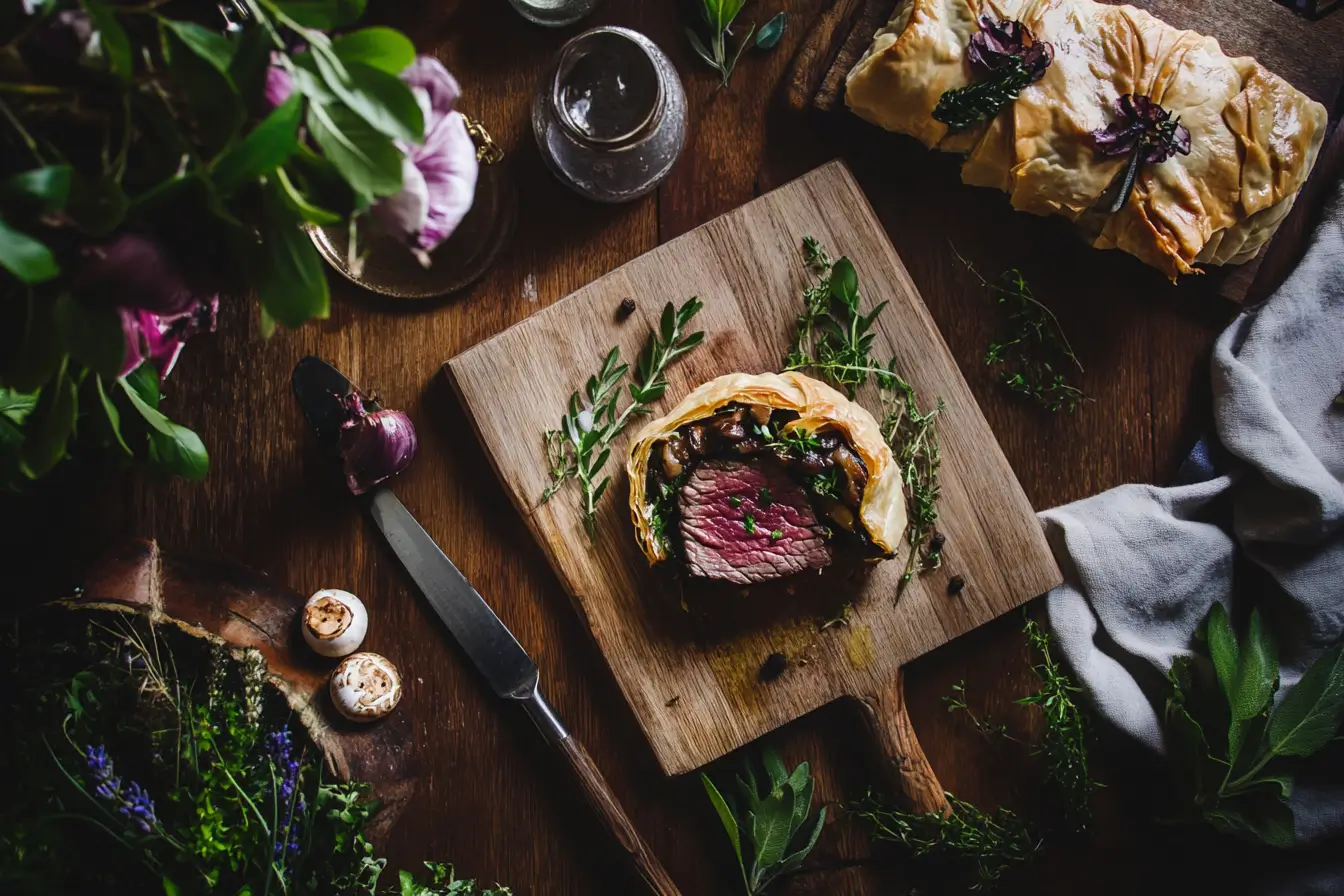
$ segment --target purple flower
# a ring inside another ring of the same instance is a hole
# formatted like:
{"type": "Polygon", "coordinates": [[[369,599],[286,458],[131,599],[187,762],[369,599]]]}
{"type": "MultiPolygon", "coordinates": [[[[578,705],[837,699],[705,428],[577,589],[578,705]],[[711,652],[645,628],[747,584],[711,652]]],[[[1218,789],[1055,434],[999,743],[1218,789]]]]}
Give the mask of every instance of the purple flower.
{"type": "Polygon", "coordinates": [[[1172,117],[1170,112],[1144,95],[1125,94],[1115,101],[1114,108],[1115,119],[1104,128],[1093,131],[1091,135],[1094,148],[1102,156],[1118,156],[1137,152],[1144,163],[1162,163],[1176,154],[1187,155],[1191,152],[1191,136],[1189,130],[1172,117]]]}
{"type": "Polygon", "coordinates": [[[285,727],[268,734],[264,741],[264,748],[276,780],[275,799],[281,807],[280,822],[276,830],[272,857],[283,864],[293,854],[299,851],[300,820],[307,808],[301,793],[296,795],[301,764],[293,754],[293,746],[289,729],[285,727]]]}
{"type": "Polygon", "coordinates": [[[219,304],[217,295],[207,301],[196,300],[194,304],[182,312],[174,314],[157,314],[148,310],[123,307],[119,309],[125,342],[125,355],[119,376],[126,376],[146,360],[155,366],[161,380],[170,374],[188,338],[200,332],[213,332],[216,326],[219,304]]]}
{"type": "Polygon", "coordinates": [[[157,823],[154,804],[146,791],[135,781],[123,788],[121,779],[114,774],[113,764],[102,745],[95,747],[90,745],[86,747],[85,755],[91,782],[94,786],[94,795],[110,805],[142,833],[149,834],[157,823]]]}
{"type": "Polygon", "coordinates": [[[403,152],[403,186],[399,193],[382,199],[373,208],[373,214],[385,230],[406,241],[424,265],[429,265],[429,254],[454,232],[472,206],[479,168],[475,145],[467,131],[464,117],[453,108],[461,92],[458,83],[437,58],[421,55],[400,75],[411,89],[422,109],[426,135],[419,145],[400,145],[403,152]]]}
{"type": "Polygon", "coordinates": [[[1020,61],[1030,73],[1032,82],[1039,80],[1053,61],[1054,53],[1053,45],[1048,42],[1036,40],[1030,29],[1018,21],[1012,20],[995,21],[988,16],[982,15],[979,20],[980,30],[973,34],[967,49],[967,58],[973,68],[983,75],[1012,64],[1015,60],[1020,61]]]}
{"type": "Polygon", "coordinates": [[[264,89],[264,97],[268,105],[273,108],[283,104],[293,92],[293,79],[291,74],[276,62],[282,56],[277,52],[271,52],[271,63],[267,71],[264,89]]]}
{"type": "Polygon", "coordinates": [[[75,297],[88,304],[142,309],[165,315],[177,314],[189,310],[197,303],[197,297],[181,268],[158,241],[145,235],[127,232],[118,234],[103,242],[89,244],[82,249],[72,286],[75,297]]]}

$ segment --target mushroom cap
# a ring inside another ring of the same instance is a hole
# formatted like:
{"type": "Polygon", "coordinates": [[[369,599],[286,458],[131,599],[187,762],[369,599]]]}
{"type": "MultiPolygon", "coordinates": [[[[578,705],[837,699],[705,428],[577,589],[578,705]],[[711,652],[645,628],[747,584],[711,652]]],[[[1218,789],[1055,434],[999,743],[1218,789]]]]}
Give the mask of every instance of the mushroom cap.
{"type": "Polygon", "coordinates": [[[362,601],[352,593],[338,589],[323,589],[313,594],[305,604],[301,617],[301,628],[306,643],[318,654],[329,657],[341,657],[354,652],[364,640],[368,626],[368,613],[362,601]]]}
{"type": "Polygon", "coordinates": [[[394,664],[378,653],[362,652],[346,657],[332,673],[329,686],[330,695],[338,711],[352,721],[372,721],[388,715],[400,701],[402,693],[401,676],[394,664]]]}

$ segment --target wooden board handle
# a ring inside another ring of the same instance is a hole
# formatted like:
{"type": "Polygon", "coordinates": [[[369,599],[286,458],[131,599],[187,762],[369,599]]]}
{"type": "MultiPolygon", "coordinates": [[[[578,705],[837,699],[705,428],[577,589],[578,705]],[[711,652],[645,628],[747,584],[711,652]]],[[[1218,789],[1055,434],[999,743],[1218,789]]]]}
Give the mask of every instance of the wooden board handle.
{"type": "Polygon", "coordinates": [[[668,873],[639,834],[590,756],[578,740],[571,735],[555,742],[557,748],[568,762],[580,785],[586,799],[629,857],[634,867],[651,892],[660,896],[680,896],[679,891],[668,873]]]}
{"type": "Polygon", "coordinates": [[[903,672],[899,671],[892,683],[874,694],[857,698],[882,760],[882,766],[890,787],[902,795],[910,810],[917,812],[944,812],[948,805],[944,791],[919,744],[906,709],[903,688],[903,672]]]}

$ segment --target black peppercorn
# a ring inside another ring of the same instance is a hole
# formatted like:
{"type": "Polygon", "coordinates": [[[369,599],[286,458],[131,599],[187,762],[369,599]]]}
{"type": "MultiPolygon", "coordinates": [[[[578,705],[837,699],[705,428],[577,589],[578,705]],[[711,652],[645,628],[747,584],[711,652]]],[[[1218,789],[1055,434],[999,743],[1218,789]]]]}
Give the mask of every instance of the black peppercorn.
{"type": "Polygon", "coordinates": [[[941,551],[945,544],[946,538],[944,534],[940,532],[935,532],[932,537],[929,543],[929,554],[937,554],[941,551]]]}
{"type": "Polygon", "coordinates": [[[784,654],[776,652],[771,654],[765,659],[759,671],[759,679],[763,682],[773,681],[782,675],[788,664],[788,659],[784,654]]]}
{"type": "Polygon", "coordinates": [[[959,595],[963,590],[966,583],[962,576],[958,575],[952,577],[949,581],[947,587],[948,594],[953,595],[959,595]]]}
{"type": "Polygon", "coordinates": [[[618,307],[617,317],[622,320],[628,317],[634,312],[636,305],[634,299],[630,297],[626,297],[620,303],[618,307]]]}

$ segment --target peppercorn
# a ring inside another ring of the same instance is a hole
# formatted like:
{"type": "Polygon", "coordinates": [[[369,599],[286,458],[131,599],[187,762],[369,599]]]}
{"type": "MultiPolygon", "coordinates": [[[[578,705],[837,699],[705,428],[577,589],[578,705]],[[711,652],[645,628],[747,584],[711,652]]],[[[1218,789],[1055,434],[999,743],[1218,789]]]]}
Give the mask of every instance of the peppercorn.
{"type": "Polygon", "coordinates": [[[623,320],[631,315],[634,311],[636,307],[636,303],[632,297],[626,297],[619,304],[617,315],[618,319],[623,320]]]}
{"type": "Polygon", "coordinates": [[[962,576],[958,575],[952,577],[949,581],[947,587],[948,594],[954,596],[960,594],[963,590],[966,583],[962,576]]]}
{"type": "Polygon", "coordinates": [[[929,543],[929,553],[935,555],[939,553],[945,545],[946,539],[945,535],[940,532],[935,532],[932,537],[929,543]]]}
{"type": "Polygon", "coordinates": [[[781,676],[787,667],[788,659],[784,654],[776,652],[767,656],[759,671],[759,679],[763,682],[773,681],[781,676]]]}

